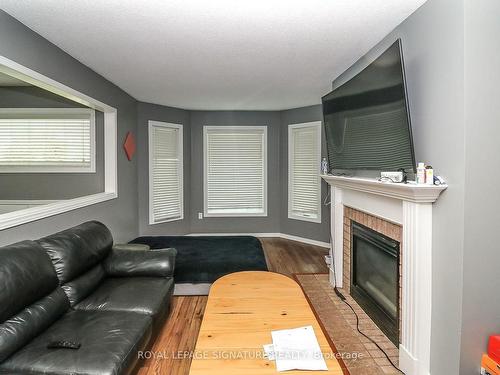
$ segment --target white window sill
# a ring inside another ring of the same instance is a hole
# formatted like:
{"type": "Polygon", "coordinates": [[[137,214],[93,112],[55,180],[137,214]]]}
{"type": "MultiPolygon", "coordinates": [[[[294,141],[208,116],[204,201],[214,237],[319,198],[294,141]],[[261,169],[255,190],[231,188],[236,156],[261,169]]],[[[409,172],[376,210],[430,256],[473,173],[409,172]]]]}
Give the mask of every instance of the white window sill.
{"type": "Polygon", "coordinates": [[[117,198],[117,193],[99,193],[97,194],[56,202],[44,205],[6,213],[0,216],[0,230],[16,226],[37,220],[56,215],[91,205],[103,202],[117,198]]]}
{"type": "Polygon", "coordinates": [[[97,172],[95,166],[89,167],[81,167],[83,168],[75,167],[63,167],[65,166],[57,167],[44,167],[17,166],[2,166],[0,169],[0,173],[5,174],[15,174],[30,173],[65,174],[93,174],[97,172]]]}
{"type": "Polygon", "coordinates": [[[185,220],[183,215],[180,217],[172,218],[156,221],[155,221],[150,218],[149,225],[154,225],[168,223],[179,221],[185,220]]]}
{"type": "Polygon", "coordinates": [[[268,216],[267,212],[258,212],[254,213],[244,212],[227,212],[209,213],[205,212],[203,216],[207,218],[214,217],[231,217],[235,218],[240,217],[266,217],[268,216]]]}
{"type": "Polygon", "coordinates": [[[288,218],[294,220],[309,222],[320,224],[321,222],[321,217],[315,218],[311,218],[303,216],[298,216],[289,214],[288,218]]]}

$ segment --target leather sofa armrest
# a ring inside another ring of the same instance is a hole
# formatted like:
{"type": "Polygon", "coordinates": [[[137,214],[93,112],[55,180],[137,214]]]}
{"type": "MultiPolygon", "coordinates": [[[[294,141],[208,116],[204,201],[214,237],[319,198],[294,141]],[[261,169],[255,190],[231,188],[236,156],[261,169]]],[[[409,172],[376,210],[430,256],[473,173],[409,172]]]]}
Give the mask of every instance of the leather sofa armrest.
{"type": "Polygon", "coordinates": [[[137,244],[134,243],[130,244],[115,244],[113,245],[113,249],[118,250],[138,250],[142,251],[146,250],[150,250],[150,246],[143,244],[137,244]]]}
{"type": "Polygon", "coordinates": [[[170,248],[166,249],[160,249],[152,251],[146,250],[126,250],[114,249],[104,262],[104,267],[108,275],[114,277],[131,277],[135,276],[152,277],[173,277],[175,264],[175,258],[177,253],[176,249],[170,248]]]}

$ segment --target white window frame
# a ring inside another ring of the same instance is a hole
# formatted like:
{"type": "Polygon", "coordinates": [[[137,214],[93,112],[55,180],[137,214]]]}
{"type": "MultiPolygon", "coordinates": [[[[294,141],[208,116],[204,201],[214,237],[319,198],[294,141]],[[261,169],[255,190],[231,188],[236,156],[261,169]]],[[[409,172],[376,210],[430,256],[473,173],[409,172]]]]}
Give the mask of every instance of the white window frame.
{"type": "Polygon", "coordinates": [[[64,115],[88,115],[90,119],[90,165],[86,167],[44,166],[24,166],[20,165],[4,166],[0,165],[0,173],[96,173],[96,140],[95,117],[95,110],[88,108],[0,108],[0,119],[4,116],[9,116],[9,118],[22,118],[25,116],[31,118],[37,118],[34,116],[39,115],[44,118],[48,118],[52,115],[58,118],[63,118],[64,115]]]}
{"type": "Polygon", "coordinates": [[[184,218],[184,175],[183,142],[183,125],[171,123],[149,120],[148,123],[148,150],[149,155],[148,159],[149,167],[148,165],[149,181],[149,224],[153,225],[183,220],[184,218]],[[160,127],[179,130],[178,147],[179,152],[180,172],[179,180],[181,196],[180,195],[181,205],[181,212],[180,217],[165,219],[157,222],[154,217],[153,202],[153,173],[152,169],[153,153],[153,134],[152,129],[155,127],[160,127]]]}
{"type": "Polygon", "coordinates": [[[117,110],[113,107],[39,73],[16,62],[0,55],[0,72],[21,80],[63,97],[74,101],[93,109],[103,112],[104,116],[104,191],[94,194],[21,210],[0,215],[0,230],[2,230],[85,207],[115,199],[118,197],[117,154],[117,110]]]}
{"type": "Polygon", "coordinates": [[[203,155],[204,161],[203,165],[204,173],[203,179],[204,201],[204,217],[268,217],[268,152],[267,148],[268,140],[268,131],[267,126],[258,125],[254,126],[219,126],[205,125],[203,128],[203,155]],[[253,130],[263,130],[263,151],[264,173],[264,203],[263,212],[259,213],[247,213],[243,212],[237,213],[208,213],[208,180],[207,176],[208,170],[207,165],[208,161],[207,148],[207,132],[210,130],[223,130],[230,131],[253,130]]]}
{"type": "Polygon", "coordinates": [[[290,219],[316,223],[321,223],[322,219],[321,210],[322,212],[321,191],[321,181],[320,172],[322,136],[321,121],[317,121],[315,122],[311,122],[295,124],[290,124],[288,127],[288,218],[290,219]],[[295,215],[292,210],[292,197],[293,193],[292,186],[292,171],[294,167],[293,163],[294,157],[294,152],[292,135],[294,129],[303,128],[309,128],[314,126],[318,131],[318,142],[319,146],[317,153],[317,169],[318,171],[317,178],[319,186],[318,211],[318,218],[311,218],[295,215]]]}

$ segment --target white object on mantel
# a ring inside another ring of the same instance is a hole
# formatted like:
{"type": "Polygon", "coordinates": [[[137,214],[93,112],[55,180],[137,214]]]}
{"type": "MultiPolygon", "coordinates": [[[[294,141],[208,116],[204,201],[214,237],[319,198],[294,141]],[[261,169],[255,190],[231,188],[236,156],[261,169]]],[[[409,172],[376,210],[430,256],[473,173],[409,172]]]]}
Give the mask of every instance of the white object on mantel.
{"type": "Polygon", "coordinates": [[[332,200],[331,213],[331,227],[333,242],[332,256],[334,261],[334,269],[330,268],[330,283],[342,287],[343,277],[343,238],[344,204],[361,211],[401,224],[403,228],[402,253],[402,268],[401,341],[399,349],[399,367],[406,375],[430,375],[432,276],[432,205],[448,185],[428,185],[412,183],[404,184],[386,182],[365,178],[324,175],[322,177],[331,187],[332,200]]]}

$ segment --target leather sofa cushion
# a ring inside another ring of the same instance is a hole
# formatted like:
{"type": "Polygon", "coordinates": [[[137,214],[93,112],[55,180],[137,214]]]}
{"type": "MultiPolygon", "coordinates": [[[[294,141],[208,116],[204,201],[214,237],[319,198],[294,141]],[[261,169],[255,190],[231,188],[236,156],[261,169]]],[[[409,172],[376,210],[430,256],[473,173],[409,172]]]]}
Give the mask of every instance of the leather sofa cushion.
{"type": "Polygon", "coordinates": [[[29,342],[53,323],[69,309],[69,302],[64,292],[58,287],[54,292],[24,309],[19,313],[6,321],[0,324],[0,363],[29,342]]]}
{"type": "Polygon", "coordinates": [[[30,241],[24,241],[15,244],[0,248],[0,278],[1,282],[0,291],[0,322],[4,322],[28,306],[39,300],[54,291],[58,284],[56,275],[50,259],[44,251],[36,242],[30,241]]]}
{"type": "Polygon", "coordinates": [[[102,264],[98,264],[88,271],[70,282],[66,283],[62,287],[68,298],[71,306],[73,306],[80,301],[86,297],[92,292],[96,289],[106,276],[104,269],[102,264]]]}
{"type": "Polygon", "coordinates": [[[113,239],[111,233],[105,225],[96,221],[91,221],[38,240],[41,245],[49,255],[54,265],[60,284],[64,284],[79,276],[90,269],[105,258],[111,250],[113,243],[113,239]]]}
{"type": "Polygon", "coordinates": [[[69,312],[26,346],[0,365],[0,373],[46,374],[57,375],[70,374],[77,375],[106,375],[129,374],[136,364],[138,358],[137,351],[144,349],[151,336],[151,318],[147,315],[123,312],[81,311],[69,312]],[[82,345],[79,350],[59,349],[47,349],[47,343],[59,340],[66,340],[78,342],[82,345]]]}
{"type": "Polygon", "coordinates": [[[127,311],[146,314],[152,316],[154,319],[169,307],[170,302],[174,286],[173,279],[142,277],[134,277],[132,278],[107,278],[92,294],[75,306],[75,309],[86,310],[127,311]]]}
{"type": "Polygon", "coordinates": [[[177,251],[172,248],[168,249],[161,249],[153,251],[145,250],[129,250],[113,249],[104,262],[104,266],[107,274],[112,277],[126,277],[135,276],[158,277],[173,277],[175,262],[177,251]]]}

